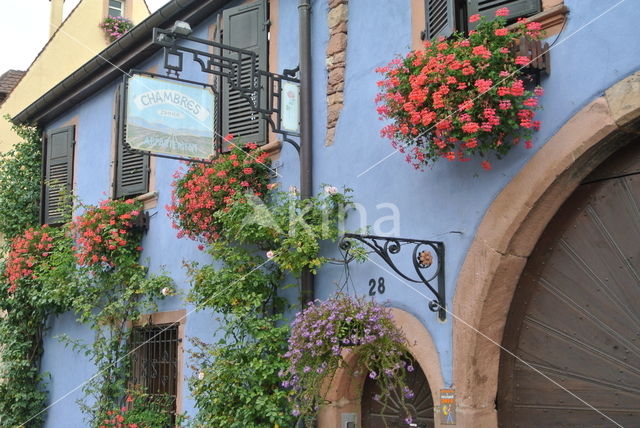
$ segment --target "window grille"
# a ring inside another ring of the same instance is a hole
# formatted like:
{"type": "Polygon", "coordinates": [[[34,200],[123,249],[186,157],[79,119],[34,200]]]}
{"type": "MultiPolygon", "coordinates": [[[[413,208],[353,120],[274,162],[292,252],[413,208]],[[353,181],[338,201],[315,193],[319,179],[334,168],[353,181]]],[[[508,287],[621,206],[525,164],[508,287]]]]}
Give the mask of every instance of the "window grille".
{"type": "Polygon", "coordinates": [[[177,386],[178,376],[178,347],[180,340],[178,336],[178,324],[159,324],[133,328],[131,346],[135,350],[132,354],[130,383],[135,387],[141,387],[144,391],[152,396],[167,397],[171,413],[175,415],[176,409],[177,386]]]}

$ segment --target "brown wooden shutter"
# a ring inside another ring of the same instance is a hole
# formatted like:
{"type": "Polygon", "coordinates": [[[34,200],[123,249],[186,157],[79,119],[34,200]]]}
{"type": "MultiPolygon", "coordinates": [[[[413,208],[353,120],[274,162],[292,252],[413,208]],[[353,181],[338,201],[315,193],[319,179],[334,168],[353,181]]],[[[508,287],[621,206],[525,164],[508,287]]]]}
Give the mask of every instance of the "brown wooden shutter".
{"type": "Polygon", "coordinates": [[[46,155],[45,159],[42,216],[42,223],[53,225],[63,223],[67,214],[68,210],[66,194],[72,191],[75,126],[69,126],[52,130],[47,134],[46,145],[46,155]]]}
{"type": "Polygon", "coordinates": [[[422,35],[422,40],[431,40],[440,36],[447,37],[452,34],[455,29],[455,0],[425,0],[425,18],[426,22],[425,31],[422,35]]]}
{"type": "MultiPolygon", "coordinates": [[[[251,3],[223,10],[223,44],[256,52],[259,69],[267,70],[268,52],[267,54],[268,36],[267,9],[266,0],[260,0],[251,3]]],[[[266,123],[259,113],[252,111],[249,102],[241,97],[239,92],[230,90],[228,82],[223,81],[222,106],[222,132],[223,136],[230,134],[239,139],[239,143],[253,142],[260,144],[266,143],[266,123]]],[[[249,59],[242,64],[242,82],[244,86],[249,86],[251,77],[251,63],[249,59]]],[[[265,107],[266,99],[266,88],[262,87],[260,96],[262,107],[265,107]]],[[[223,142],[223,151],[229,150],[223,142]]]]}
{"type": "Polygon", "coordinates": [[[124,132],[122,112],[123,112],[121,103],[124,102],[122,94],[122,85],[116,92],[116,113],[115,117],[116,125],[116,140],[117,148],[116,153],[115,184],[115,198],[135,196],[149,192],[149,156],[134,152],[125,149],[124,144],[124,132]]]}
{"type": "MultiPolygon", "coordinates": [[[[497,10],[504,7],[508,8],[510,13],[506,20],[512,21],[517,18],[530,16],[541,11],[541,0],[468,0],[468,14],[469,16],[477,14],[493,19],[497,10]]],[[[476,27],[477,23],[469,23],[469,29],[472,29],[476,27]]]]}

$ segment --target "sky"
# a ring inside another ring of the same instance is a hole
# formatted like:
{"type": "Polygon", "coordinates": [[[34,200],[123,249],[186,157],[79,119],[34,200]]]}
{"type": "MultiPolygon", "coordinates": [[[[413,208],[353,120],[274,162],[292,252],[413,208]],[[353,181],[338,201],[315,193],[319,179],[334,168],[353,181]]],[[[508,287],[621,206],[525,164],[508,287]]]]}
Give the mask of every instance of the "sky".
{"type": "MultiPolygon", "coordinates": [[[[49,31],[50,0],[20,0],[16,1],[2,0],[3,8],[0,18],[0,75],[9,69],[26,70],[48,40],[49,31]]],[[[80,0],[64,0],[63,19],[67,16],[80,0]]],[[[152,13],[170,0],[146,0],[149,7],[152,13]]],[[[101,0],[83,0],[87,1],[103,1],[101,0]]]]}

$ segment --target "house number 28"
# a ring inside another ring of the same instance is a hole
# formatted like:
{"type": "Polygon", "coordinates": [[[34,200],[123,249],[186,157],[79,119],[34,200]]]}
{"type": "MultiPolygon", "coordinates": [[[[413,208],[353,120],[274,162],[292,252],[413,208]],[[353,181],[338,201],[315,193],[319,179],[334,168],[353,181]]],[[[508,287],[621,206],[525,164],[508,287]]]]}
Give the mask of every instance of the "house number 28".
{"type": "Polygon", "coordinates": [[[373,297],[376,293],[376,289],[379,294],[384,294],[385,290],[385,281],[383,277],[379,277],[377,281],[373,278],[369,280],[369,295],[373,297]]]}

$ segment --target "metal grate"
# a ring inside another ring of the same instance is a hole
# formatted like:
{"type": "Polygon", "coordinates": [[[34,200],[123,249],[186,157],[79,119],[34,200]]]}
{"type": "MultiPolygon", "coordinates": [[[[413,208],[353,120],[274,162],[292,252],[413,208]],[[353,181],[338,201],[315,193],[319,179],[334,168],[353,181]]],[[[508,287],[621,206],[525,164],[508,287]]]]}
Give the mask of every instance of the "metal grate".
{"type": "Polygon", "coordinates": [[[132,371],[130,380],[133,386],[141,387],[149,394],[153,396],[168,396],[171,411],[174,415],[176,411],[177,381],[178,377],[178,366],[177,362],[179,341],[177,324],[165,324],[133,328],[131,346],[135,350],[132,355],[131,366],[132,371]]]}

